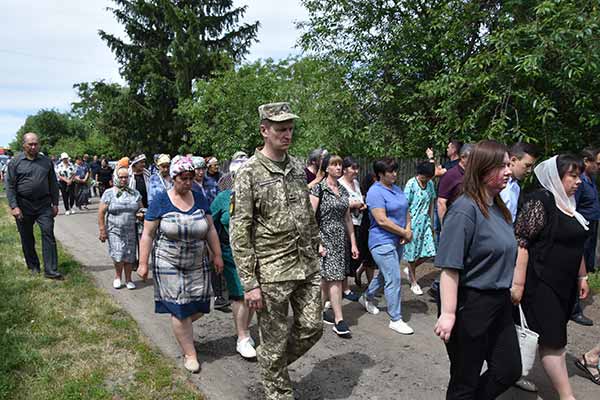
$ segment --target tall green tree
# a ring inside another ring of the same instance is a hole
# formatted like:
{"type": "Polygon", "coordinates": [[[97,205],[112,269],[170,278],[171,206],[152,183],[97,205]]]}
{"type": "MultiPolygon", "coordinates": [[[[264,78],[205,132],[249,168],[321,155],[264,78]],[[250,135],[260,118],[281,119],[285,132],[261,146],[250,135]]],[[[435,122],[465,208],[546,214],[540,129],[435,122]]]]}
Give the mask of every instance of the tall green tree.
{"type": "Polygon", "coordinates": [[[362,112],[368,119],[368,125],[391,152],[400,155],[419,155],[425,147],[434,144],[441,145],[452,137],[473,141],[485,138],[494,138],[505,141],[523,140],[543,143],[547,152],[579,149],[582,145],[598,140],[598,82],[600,64],[598,60],[600,39],[598,24],[600,16],[598,2],[591,0],[506,0],[302,0],[309,13],[309,19],[299,25],[303,32],[299,43],[305,50],[321,56],[333,58],[347,67],[348,85],[361,100],[362,112]]]}
{"type": "Polygon", "coordinates": [[[27,117],[24,124],[18,130],[15,138],[10,145],[11,148],[20,151],[22,144],[22,138],[25,133],[32,132],[38,134],[40,141],[42,151],[46,153],[51,154],[53,148],[61,138],[77,139],[81,139],[86,137],[88,133],[88,127],[78,118],[69,113],[65,113],[50,109],[42,109],[35,114],[27,117]]]}
{"type": "Polygon", "coordinates": [[[103,30],[98,33],[113,52],[121,66],[120,73],[129,86],[110,100],[125,106],[123,115],[116,111],[110,119],[114,132],[126,132],[126,136],[116,133],[113,140],[124,141],[124,151],[162,151],[175,153],[187,144],[189,137],[182,120],[174,111],[181,101],[191,98],[193,81],[210,79],[215,72],[231,68],[247,54],[249,46],[255,39],[259,23],[243,24],[239,23],[247,7],[234,7],[232,0],[114,0],[115,6],[111,10],[115,17],[124,27],[126,38],[120,38],[103,30]],[[138,140],[137,144],[131,143],[131,136],[138,140]]]}
{"type": "Polygon", "coordinates": [[[362,116],[358,112],[357,100],[346,85],[344,78],[344,69],[326,60],[307,58],[290,58],[276,62],[269,60],[243,65],[236,69],[224,72],[210,80],[197,82],[193,99],[182,104],[179,109],[180,115],[188,121],[189,129],[193,134],[190,150],[199,154],[215,154],[221,157],[228,157],[238,150],[244,150],[250,154],[263,142],[259,133],[258,106],[264,103],[283,101],[290,102],[293,110],[301,117],[296,124],[292,153],[304,157],[313,148],[323,146],[334,152],[345,154],[364,154],[373,149],[373,142],[364,128],[362,116]]]}

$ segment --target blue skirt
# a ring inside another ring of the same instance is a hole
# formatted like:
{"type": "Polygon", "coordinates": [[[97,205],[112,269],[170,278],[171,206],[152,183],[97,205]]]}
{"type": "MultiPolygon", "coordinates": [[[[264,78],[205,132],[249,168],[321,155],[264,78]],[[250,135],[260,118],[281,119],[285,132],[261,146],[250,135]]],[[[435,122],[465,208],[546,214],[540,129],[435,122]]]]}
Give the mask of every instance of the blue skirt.
{"type": "Polygon", "coordinates": [[[164,301],[155,301],[155,313],[163,313],[170,314],[180,320],[185,319],[193,315],[198,313],[207,314],[210,312],[210,301],[206,302],[202,301],[197,301],[184,304],[178,304],[170,302],[164,301]]]}

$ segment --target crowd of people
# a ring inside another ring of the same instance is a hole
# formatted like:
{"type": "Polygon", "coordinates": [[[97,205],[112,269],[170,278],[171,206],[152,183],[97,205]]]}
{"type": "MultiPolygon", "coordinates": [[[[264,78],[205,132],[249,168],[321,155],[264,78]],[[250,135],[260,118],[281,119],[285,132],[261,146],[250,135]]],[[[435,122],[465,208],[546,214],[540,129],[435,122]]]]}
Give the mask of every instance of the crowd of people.
{"type": "MultiPolygon", "coordinates": [[[[537,391],[535,384],[522,375],[521,353],[515,328],[521,308],[530,328],[539,334],[539,355],[544,369],[561,399],[574,399],[566,368],[567,323],[571,320],[586,326],[594,323],[584,315],[580,300],[588,296],[587,274],[595,269],[600,202],[595,180],[600,164],[600,149],[584,149],[579,156],[559,154],[539,162],[540,154],[533,144],[517,143],[508,146],[488,139],[471,145],[452,140],[446,149],[447,162],[440,164],[430,148],[416,165],[416,173],[402,187],[398,183],[398,162],[392,158],[376,159],[371,170],[361,176],[358,162],[352,157],[333,154],[319,148],[309,154],[306,165],[288,154],[296,117],[285,102],[259,106],[260,132],[265,144],[250,157],[241,151],[234,154],[224,174],[216,157],[156,154],[148,170],[145,154],[121,158],[112,169],[105,158],[76,157],[73,165],[65,152],[56,164],[40,155],[37,135],[25,134],[22,152],[9,164],[6,174],[7,196],[20,233],[27,265],[33,273],[40,270],[32,234],[35,221],[42,229],[45,275],[59,279],[52,225],[58,210],[58,192],[62,194],[66,216],[88,207],[90,195],[100,196],[98,213],[99,241],[106,242],[115,267],[114,288],[136,289],[132,269],[144,280],[153,272],[155,312],[171,315],[172,329],[184,355],[184,367],[194,373],[200,369],[193,337],[193,322],[214,308],[231,305],[237,337],[236,351],[247,360],[258,357],[266,399],[293,399],[287,366],[311,348],[323,334],[322,323],[329,324],[337,336],[351,338],[351,328],[344,320],[342,300],[357,301],[372,315],[380,313],[377,297],[383,291],[390,329],[405,336],[416,333],[402,316],[401,280],[403,273],[414,296],[424,296],[417,268],[429,260],[442,271],[429,290],[439,309],[434,331],[444,342],[451,363],[447,399],[494,399],[514,384],[526,391],[537,391]],[[257,347],[248,328],[256,312],[261,346],[257,347]],[[288,327],[287,318],[290,305],[295,323],[288,327]],[[529,180],[527,192],[520,187],[529,180]]],[[[574,363],[595,383],[600,384],[600,343],[574,363]]]]}

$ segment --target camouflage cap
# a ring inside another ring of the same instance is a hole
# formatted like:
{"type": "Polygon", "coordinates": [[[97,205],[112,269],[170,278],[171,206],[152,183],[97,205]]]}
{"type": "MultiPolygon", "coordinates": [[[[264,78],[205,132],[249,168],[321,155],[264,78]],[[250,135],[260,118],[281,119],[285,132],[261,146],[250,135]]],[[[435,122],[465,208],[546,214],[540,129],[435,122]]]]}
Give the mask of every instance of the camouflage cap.
{"type": "Polygon", "coordinates": [[[292,113],[290,107],[289,103],[285,102],[281,102],[275,103],[264,104],[258,107],[259,116],[261,120],[266,119],[271,121],[278,122],[286,121],[299,118],[300,117],[292,113]]]}

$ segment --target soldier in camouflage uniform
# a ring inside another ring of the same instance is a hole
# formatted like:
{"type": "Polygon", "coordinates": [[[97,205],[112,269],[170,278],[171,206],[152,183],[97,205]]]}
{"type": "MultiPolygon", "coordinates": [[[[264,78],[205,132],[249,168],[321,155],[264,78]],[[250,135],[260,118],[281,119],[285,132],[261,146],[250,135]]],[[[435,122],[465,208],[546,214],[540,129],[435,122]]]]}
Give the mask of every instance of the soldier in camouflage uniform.
{"type": "Polygon", "coordinates": [[[303,163],[288,155],[287,151],[291,143],[295,116],[287,103],[273,103],[260,106],[258,110],[261,121],[260,130],[264,140],[264,147],[257,149],[254,155],[237,171],[232,202],[230,234],[233,254],[245,292],[245,298],[250,308],[257,311],[260,339],[261,343],[257,352],[266,399],[293,399],[293,393],[287,367],[312,347],[322,335],[322,313],[318,257],[319,231],[309,199],[303,163]],[[292,328],[288,328],[287,316],[290,303],[292,308],[294,322],[292,328]]]}

